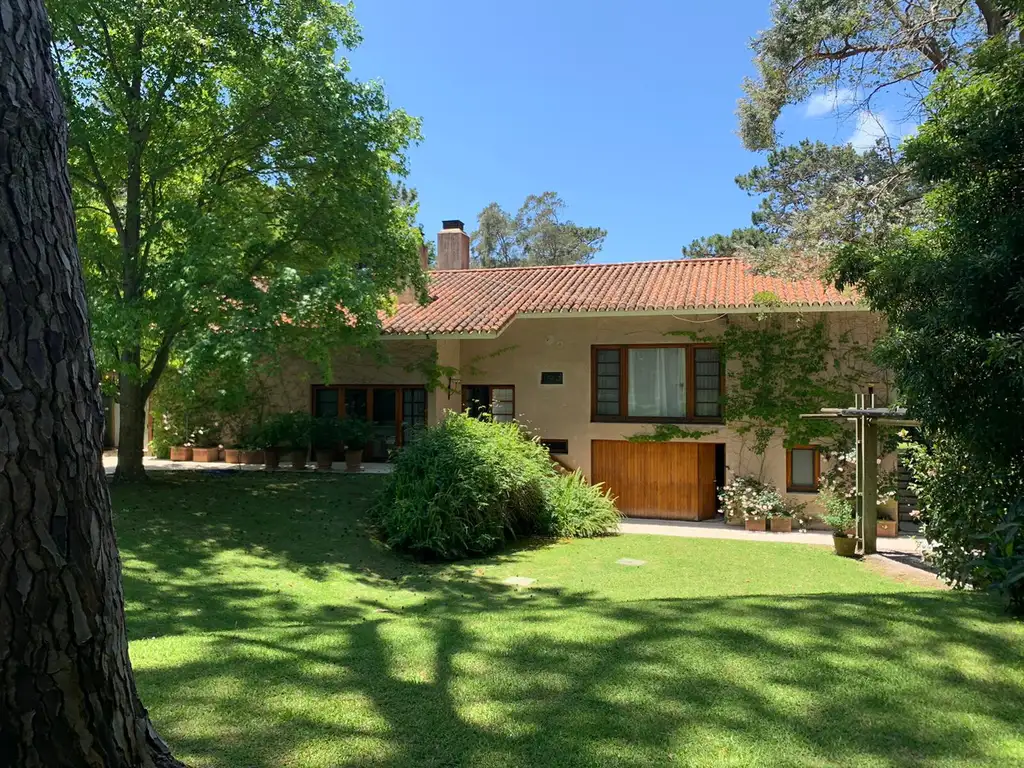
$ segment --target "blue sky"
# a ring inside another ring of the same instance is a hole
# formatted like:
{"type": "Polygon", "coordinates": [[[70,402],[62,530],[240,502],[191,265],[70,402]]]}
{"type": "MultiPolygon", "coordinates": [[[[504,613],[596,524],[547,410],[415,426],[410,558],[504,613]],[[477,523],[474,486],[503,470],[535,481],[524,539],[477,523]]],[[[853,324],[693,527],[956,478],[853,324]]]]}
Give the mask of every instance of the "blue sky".
{"type": "MultiPolygon", "coordinates": [[[[679,248],[694,238],[746,225],[757,202],[736,187],[733,179],[759,162],[759,155],[744,150],[736,133],[735,107],[743,77],[753,73],[748,40],[769,23],[769,0],[738,0],[730,4],[650,0],[626,2],[567,0],[430,0],[364,0],[355,4],[365,43],[349,55],[356,78],[384,80],[392,104],[422,118],[424,141],[410,152],[410,184],[420,191],[420,219],[431,236],[444,218],[461,218],[472,231],[478,212],[492,200],[514,212],[528,194],[554,189],[567,202],[567,215],[581,225],[603,226],[609,233],[597,262],[679,258],[679,248]]],[[[781,124],[787,143],[807,137],[833,142],[849,140],[858,132],[857,115],[840,120],[824,98],[786,111],[781,124]]]]}

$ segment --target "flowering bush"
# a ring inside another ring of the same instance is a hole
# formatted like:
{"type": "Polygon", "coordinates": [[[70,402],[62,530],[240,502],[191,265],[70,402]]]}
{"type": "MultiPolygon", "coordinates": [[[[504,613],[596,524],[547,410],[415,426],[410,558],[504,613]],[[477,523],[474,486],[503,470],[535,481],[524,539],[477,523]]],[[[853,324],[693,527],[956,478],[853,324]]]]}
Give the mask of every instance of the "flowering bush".
{"type": "Polygon", "coordinates": [[[750,476],[739,476],[719,490],[719,497],[727,519],[759,520],[779,516],[788,516],[790,512],[778,490],[773,486],[762,482],[750,476]]]}
{"type": "MultiPolygon", "coordinates": [[[[819,478],[819,489],[842,498],[853,500],[856,496],[857,454],[855,450],[830,452],[826,450],[823,454],[828,465],[819,478]]],[[[882,505],[896,498],[897,490],[896,473],[892,471],[879,471],[877,482],[877,504],[882,505]]],[[[881,465],[881,457],[875,461],[881,465]]]]}

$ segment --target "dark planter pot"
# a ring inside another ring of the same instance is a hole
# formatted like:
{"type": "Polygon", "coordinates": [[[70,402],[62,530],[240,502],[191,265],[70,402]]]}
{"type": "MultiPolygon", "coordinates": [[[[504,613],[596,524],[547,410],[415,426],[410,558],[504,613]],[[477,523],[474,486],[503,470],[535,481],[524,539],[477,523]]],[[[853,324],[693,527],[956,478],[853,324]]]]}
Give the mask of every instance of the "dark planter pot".
{"type": "Polygon", "coordinates": [[[360,472],[363,455],[363,448],[358,450],[346,450],[345,455],[346,470],[350,472],[360,472]]]}
{"type": "Polygon", "coordinates": [[[220,457],[220,447],[206,448],[193,447],[192,454],[193,461],[198,462],[206,463],[219,461],[220,457]]]}
{"type": "Polygon", "coordinates": [[[857,539],[849,536],[841,537],[833,535],[833,541],[836,554],[842,557],[855,557],[856,553],[857,539]]]}
{"type": "Polygon", "coordinates": [[[317,470],[328,470],[332,468],[334,456],[334,450],[330,448],[318,448],[315,453],[317,470]]]}
{"type": "Polygon", "coordinates": [[[183,462],[191,461],[193,456],[193,450],[191,447],[183,446],[172,446],[170,449],[170,461],[183,462]]]}
{"type": "Polygon", "coordinates": [[[763,532],[767,530],[767,519],[761,518],[763,519],[745,519],[745,529],[749,531],[758,531],[763,532]]]}
{"type": "Polygon", "coordinates": [[[240,457],[239,464],[254,465],[263,464],[265,459],[263,450],[242,450],[240,453],[240,457]]]}
{"type": "Polygon", "coordinates": [[[241,459],[242,451],[238,449],[225,448],[223,451],[223,461],[230,464],[240,464],[242,463],[241,459]]]}
{"type": "Polygon", "coordinates": [[[876,537],[896,537],[898,534],[898,522],[894,520],[880,520],[876,522],[876,537]]]}
{"type": "Polygon", "coordinates": [[[772,517],[770,524],[772,532],[780,532],[787,533],[792,532],[792,517],[772,517]]]}
{"type": "Polygon", "coordinates": [[[303,470],[306,468],[307,452],[306,450],[294,450],[290,452],[290,463],[293,470],[303,470]]]}
{"type": "Polygon", "coordinates": [[[270,470],[274,470],[278,469],[280,460],[280,454],[277,448],[268,448],[263,451],[265,469],[270,470]]]}

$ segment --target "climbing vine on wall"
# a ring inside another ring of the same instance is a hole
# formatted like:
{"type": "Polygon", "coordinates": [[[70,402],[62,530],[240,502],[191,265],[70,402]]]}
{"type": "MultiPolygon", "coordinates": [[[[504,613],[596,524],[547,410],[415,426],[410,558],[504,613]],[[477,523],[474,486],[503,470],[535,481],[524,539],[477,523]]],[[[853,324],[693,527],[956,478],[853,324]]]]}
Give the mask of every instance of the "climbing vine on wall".
{"type": "MultiPolygon", "coordinates": [[[[722,336],[708,336],[692,331],[674,331],[667,335],[683,336],[695,342],[712,343],[719,347],[725,368],[724,421],[737,433],[750,439],[750,449],[762,458],[773,436],[780,431],[787,447],[812,443],[840,436],[848,429],[842,421],[799,419],[800,414],[817,412],[822,406],[848,404],[867,378],[867,348],[848,331],[833,339],[826,319],[810,320],[798,314],[763,313],[737,319],[733,316],[722,336]]],[[[633,440],[660,441],[691,437],[694,430],[683,425],[660,425],[654,434],[636,435],[633,440]]]]}

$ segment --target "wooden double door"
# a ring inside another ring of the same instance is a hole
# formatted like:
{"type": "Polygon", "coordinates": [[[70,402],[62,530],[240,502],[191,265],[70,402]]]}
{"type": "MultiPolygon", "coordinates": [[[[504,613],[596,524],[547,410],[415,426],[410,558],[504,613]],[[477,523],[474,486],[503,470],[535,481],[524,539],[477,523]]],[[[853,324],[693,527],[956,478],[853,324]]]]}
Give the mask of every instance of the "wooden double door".
{"type": "Polygon", "coordinates": [[[607,440],[593,440],[591,481],[603,483],[617,498],[617,506],[623,514],[632,517],[663,519],[698,520],[710,519],[716,514],[717,474],[722,447],[712,443],[682,442],[647,443],[607,440]]]}
{"type": "Polygon", "coordinates": [[[312,395],[312,411],[315,416],[332,416],[363,419],[369,422],[373,429],[373,436],[364,454],[367,461],[387,461],[391,451],[407,442],[414,430],[425,427],[427,418],[426,388],[410,386],[314,385],[312,395]]]}

